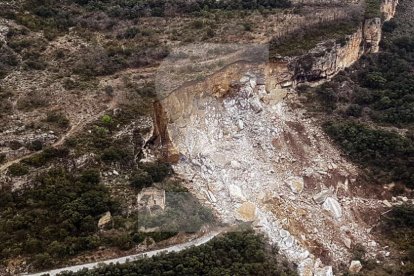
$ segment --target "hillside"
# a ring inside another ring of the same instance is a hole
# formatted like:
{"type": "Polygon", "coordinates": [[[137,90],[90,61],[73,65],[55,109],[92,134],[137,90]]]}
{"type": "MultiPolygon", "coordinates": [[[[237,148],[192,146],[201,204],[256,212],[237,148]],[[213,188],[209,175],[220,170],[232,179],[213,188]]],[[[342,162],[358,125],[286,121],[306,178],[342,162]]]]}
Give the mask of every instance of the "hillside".
{"type": "MultiPolygon", "coordinates": [[[[134,1],[117,0],[93,1],[16,0],[0,2],[0,116],[3,123],[0,127],[0,274],[11,275],[23,272],[32,272],[131,255],[189,241],[220,227],[247,224],[266,239],[251,233],[221,236],[199,249],[229,260],[221,267],[229,273],[255,274],[253,266],[267,275],[273,270],[293,273],[292,266],[302,275],[326,275],[348,271],[350,261],[362,261],[363,271],[388,270],[370,265],[377,260],[396,264],[406,256],[396,241],[374,225],[390,225],[399,229],[391,215],[381,222],[383,212],[408,214],[401,228],[408,227],[411,209],[387,209],[404,202],[411,204],[412,172],[412,51],[411,3],[406,0],[396,10],[398,1],[289,1],[285,0],[263,1],[170,1],[166,0],[134,1]],[[235,259],[220,251],[221,246],[232,247],[235,253],[242,242],[251,242],[257,258],[242,266],[234,266],[235,259]]],[[[152,270],[155,263],[173,263],[199,250],[188,251],[122,267],[135,273],[152,270]]],[[[182,269],[196,269],[183,260],[182,269]]],[[[102,268],[111,272],[118,267],[102,268]]]]}

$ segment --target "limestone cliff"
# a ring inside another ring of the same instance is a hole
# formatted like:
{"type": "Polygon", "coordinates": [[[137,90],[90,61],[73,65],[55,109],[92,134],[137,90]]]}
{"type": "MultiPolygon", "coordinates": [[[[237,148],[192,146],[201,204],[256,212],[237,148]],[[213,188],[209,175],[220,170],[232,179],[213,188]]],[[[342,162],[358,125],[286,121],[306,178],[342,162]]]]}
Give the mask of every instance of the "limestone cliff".
{"type": "MultiPolygon", "coordinates": [[[[319,84],[320,81],[331,78],[340,71],[348,67],[358,60],[364,53],[375,53],[379,51],[379,45],[382,33],[381,29],[382,25],[381,18],[366,19],[360,25],[354,34],[347,36],[344,41],[339,41],[332,40],[321,43],[307,54],[297,57],[290,58],[290,57],[283,58],[279,61],[270,64],[268,74],[271,79],[269,89],[276,89],[294,86],[300,83],[307,83],[311,85],[319,84]]],[[[398,0],[383,0],[381,6],[381,10],[384,20],[389,20],[394,16],[398,0]]]]}

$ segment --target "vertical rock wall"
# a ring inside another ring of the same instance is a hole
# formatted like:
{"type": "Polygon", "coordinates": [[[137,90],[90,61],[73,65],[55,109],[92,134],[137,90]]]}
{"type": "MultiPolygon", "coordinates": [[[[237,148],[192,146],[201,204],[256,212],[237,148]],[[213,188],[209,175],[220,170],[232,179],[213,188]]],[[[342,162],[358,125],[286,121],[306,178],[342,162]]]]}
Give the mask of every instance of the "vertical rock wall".
{"type": "MultiPolygon", "coordinates": [[[[297,57],[290,58],[288,57],[284,58],[279,61],[269,64],[268,77],[272,79],[269,83],[271,89],[278,89],[292,86],[293,87],[301,83],[307,83],[311,85],[318,85],[322,81],[329,79],[342,70],[350,66],[360,58],[364,53],[374,53],[378,52],[382,33],[382,22],[381,18],[372,18],[364,20],[354,34],[347,36],[344,41],[338,41],[332,40],[321,43],[307,54],[297,57]]],[[[383,0],[381,7],[384,21],[390,20],[395,14],[398,0],[383,0]]]]}

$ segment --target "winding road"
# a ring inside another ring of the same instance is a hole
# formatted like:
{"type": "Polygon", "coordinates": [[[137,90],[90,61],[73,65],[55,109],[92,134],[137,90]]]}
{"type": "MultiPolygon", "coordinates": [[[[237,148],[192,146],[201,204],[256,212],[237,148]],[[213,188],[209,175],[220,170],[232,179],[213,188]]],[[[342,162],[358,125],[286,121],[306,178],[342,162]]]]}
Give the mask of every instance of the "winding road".
{"type": "Polygon", "coordinates": [[[198,246],[206,243],[224,231],[225,230],[217,230],[209,232],[202,236],[193,240],[180,244],[175,245],[162,249],[155,250],[128,256],[102,261],[66,267],[58,269],[51,270],[33,274],[21,274],[23,275],[34,276],[47,275],[53,276],[65,271],[77,272],[83,269],[91,269],[99,267],[100,265],[117,264],[115,263],[121,264],[138,260],[139,259],[147,257],[152,257],[158,254],[163,253],[167,253],[178,252],[189,248],[193,246],[198,246]]]}

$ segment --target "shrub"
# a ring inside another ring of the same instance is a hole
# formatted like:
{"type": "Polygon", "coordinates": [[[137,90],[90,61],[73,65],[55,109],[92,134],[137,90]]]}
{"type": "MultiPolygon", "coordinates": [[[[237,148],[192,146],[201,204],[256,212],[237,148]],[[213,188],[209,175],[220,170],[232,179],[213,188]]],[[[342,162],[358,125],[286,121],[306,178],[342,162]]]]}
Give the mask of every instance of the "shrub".
{"type": "Polygon", "coordinates": [[[101,119],[101,121],[104,125],[109,126],[113,123],[113,120],[111,116],[109,115],[104,115],[101,119]]]}
{"type": "Polygon", "coordinates": [[[89,169],[84,171],[83,171],[80,176],[80,179],[82,183],[87,183],[96,185],[97,184],[100,182],[100,172],[94,169],[89,169]]]}
{"type": "Polygon", "coordinates": [[[68,118],[62,113],[58,112],[49,112],[47,113],[46,122],[47,122],[55,124],[59,127],[62,128],[66,128],[69,126],[70,122],[68,118]]]}
{"type": "Polygon", "coordinates": [[[350,104],[346,111],[346,115],[356,117],[360,117],[362,113],[362,109],[363,109],[360,105],[356,104],[350,104]]]}
{"type": "Polygon", "coordinates": [[[5,153],[0,153],[0,164],[4,163],[6,161],[7,157],[5,153]]]}
{"type": "Polygon", "coordinates": [[[26,146],[29,150],[35,151],[39,151],[43,148],[43,144],[42,141],[38,140],[35,140],[31,142],[26,146]]]}
{"type": "Polygon", "coordinates": [[[13,163],[9,168],[9,173],[14,176],[21,176],[26,175],[29,171],[27,167],[22,164],[18,163],[13,163]]]}
{"type": "Polygon", "coordinates": [[[139,190],[151,186],[153,182],[153,180],[150,174],[144,170],[138,169],[137,170],[133,172],[130,179],[130,183],[131,185],[139,190]]]}
{"type": "Polygon", "coordinates": [[[36,255],[35,255],[32,261],[33,266],[38,269],[48,268],[52,266],[53,264],[53,260],[51,256],[47,253],[40,253],[36,255]]]}
{"type": "Polygon", "coordinates": [[[143,170],[146,171],[151,177],[154,182],[160,182],[164,180],[171,172],[171,167],[168,163],[158,162],[149,162],[147,163],[142,163],[138,166],[143,170]]]}
{"type": "Polygon", "coordinates": [[[128,157],[128,153],[123,149],[114,146],[110,146],[109,148],[104,149],[102,155],[101,154],[101,159],[106,162],[121,161],[128,157]]]}

